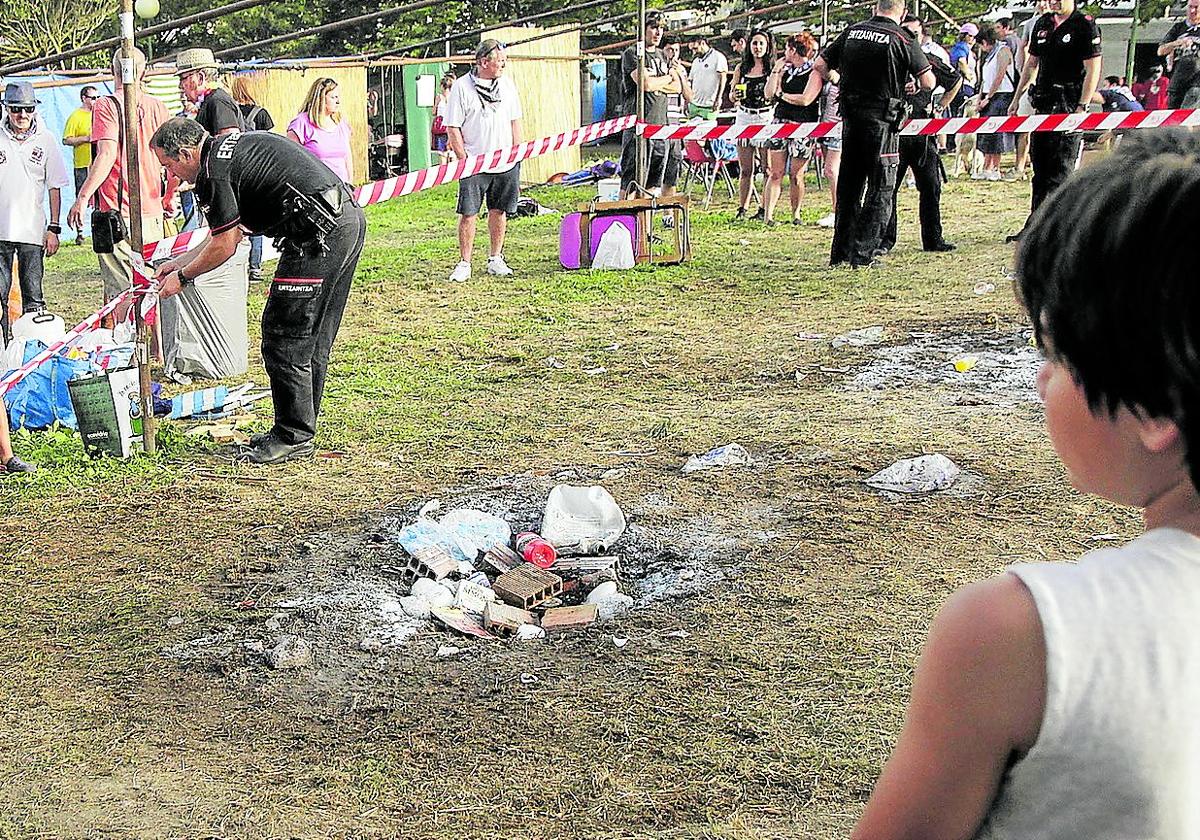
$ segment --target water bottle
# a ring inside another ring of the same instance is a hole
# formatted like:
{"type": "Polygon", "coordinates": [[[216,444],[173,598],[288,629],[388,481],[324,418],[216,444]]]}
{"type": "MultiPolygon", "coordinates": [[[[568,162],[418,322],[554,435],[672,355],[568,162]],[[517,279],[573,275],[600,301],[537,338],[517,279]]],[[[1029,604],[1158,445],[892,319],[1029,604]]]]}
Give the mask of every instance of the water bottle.
{"type": "Polygon", "coordinates": [[[557,553],[553,545],[534,532],[524,532],[515,537],[515,549],[526,561],[544,569],[549,569],[556,562],[557,553]]]}

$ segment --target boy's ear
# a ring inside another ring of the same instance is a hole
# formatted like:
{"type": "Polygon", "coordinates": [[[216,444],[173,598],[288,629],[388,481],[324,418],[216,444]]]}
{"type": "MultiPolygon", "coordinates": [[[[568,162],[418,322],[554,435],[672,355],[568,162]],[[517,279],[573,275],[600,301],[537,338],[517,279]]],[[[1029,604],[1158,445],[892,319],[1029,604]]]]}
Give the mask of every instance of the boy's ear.
{"type": "Polygon", "coordinates": [[[1177,443],[1180,438],[1180,430],[1174,421],[1168,418],[1154,417],[1136,417],[1138,434],[1142,444],[1148,451],[1158,454],[1165,451],[1177,443]]]}

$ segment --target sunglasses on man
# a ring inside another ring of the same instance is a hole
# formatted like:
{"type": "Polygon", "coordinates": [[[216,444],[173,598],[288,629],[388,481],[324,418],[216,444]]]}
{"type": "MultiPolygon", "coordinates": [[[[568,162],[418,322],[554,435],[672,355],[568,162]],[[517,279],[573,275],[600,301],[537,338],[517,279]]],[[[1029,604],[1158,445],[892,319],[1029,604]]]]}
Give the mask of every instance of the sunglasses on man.
{"type": "Polygon", "coordinates": [[[10,105],[6,106],[8,111],[15,114],[32,114],[35,110],[35,106],[20,106],[10,105]]]}

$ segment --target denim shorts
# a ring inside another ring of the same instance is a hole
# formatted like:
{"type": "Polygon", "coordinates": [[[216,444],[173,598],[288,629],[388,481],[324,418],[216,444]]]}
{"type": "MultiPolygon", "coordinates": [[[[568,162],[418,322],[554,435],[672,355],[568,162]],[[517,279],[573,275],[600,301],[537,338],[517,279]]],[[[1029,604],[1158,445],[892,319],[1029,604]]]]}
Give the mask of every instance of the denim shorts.
{"type": "Polygon", "coordinates": [[[502,211],[508,214],[515,213],[520,195],[520,163],[504,173],[483,173],[460,180],[456,213],[465,216],[474,216],[478,214],[485,201],[488,209],[502,211]]]}

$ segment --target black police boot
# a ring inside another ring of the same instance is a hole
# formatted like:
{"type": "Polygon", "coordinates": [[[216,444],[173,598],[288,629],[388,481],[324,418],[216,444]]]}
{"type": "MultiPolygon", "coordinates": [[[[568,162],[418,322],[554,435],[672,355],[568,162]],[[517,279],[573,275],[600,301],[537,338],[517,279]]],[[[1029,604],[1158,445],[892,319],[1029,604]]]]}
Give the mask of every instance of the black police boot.
{"type": "Polygon", "coordinates": [[[311,440],[296,444],[289,444],[280,440],[272,434],[268,434],[262,441],[251,446],[245,453],[245,457],[249,462],[260,465],[270,465],[282,463],[287,461],[312,457],[315,452],[315,445],[311,440]]]}
{"type": "Polygon", "coordinates": [[[952,243],[944,241],[929,248],[923,249],[929,252],[948,252],[956,250],[956,246],[952,243]]]}

